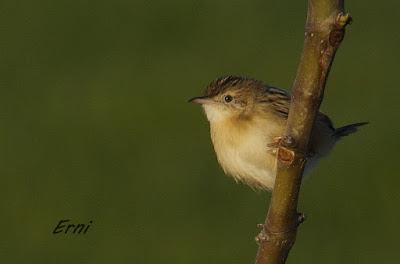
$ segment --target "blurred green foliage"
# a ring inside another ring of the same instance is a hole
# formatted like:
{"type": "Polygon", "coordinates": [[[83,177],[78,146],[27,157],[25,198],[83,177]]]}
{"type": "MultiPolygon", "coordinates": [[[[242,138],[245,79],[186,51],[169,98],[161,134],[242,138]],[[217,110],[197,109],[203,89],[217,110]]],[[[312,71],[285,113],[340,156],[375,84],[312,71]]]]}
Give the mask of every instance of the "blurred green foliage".
{"type": "MultiPolygon", "coordinates": [[[[1,184],[0,190],[1,220],[0,262],[8,263],[252,263],[256,252],[254,237],[258,232],[256,225],[264,220],[269,195],[255,192],[225,176],[217,164],[208,135],[208,125],[200,109],[186,103],[187,99],[200,93],[208,82],[221,75],[236,74],[251,76],[281,87],[291,87],[302,48],[306,1],[253,0],[249,1],[193,0],[150,1],[138,0],[91,1],[3,0],[0,4],[0,162],[1,184]],[[78,223],[94,222],[87,235],[53,235],[52,231],[60,219],[70,219],[78,223]]],[[[300,228],[297,242],[289,257],[289,263],[393,263],[398,259],[399,179],[396,161],[399,145],[399,91],[397,84],[400,38],[398,27],[399,2],[393,0],[384,2],[353,0],[346,3],[354,18],[334,63],[322,108],[338,125],[367,120],[372,123],[356,135],[346,138],[337,145],[330,158],[323,161],[302,188],[300,208],[309,218],[300,228]]]]}

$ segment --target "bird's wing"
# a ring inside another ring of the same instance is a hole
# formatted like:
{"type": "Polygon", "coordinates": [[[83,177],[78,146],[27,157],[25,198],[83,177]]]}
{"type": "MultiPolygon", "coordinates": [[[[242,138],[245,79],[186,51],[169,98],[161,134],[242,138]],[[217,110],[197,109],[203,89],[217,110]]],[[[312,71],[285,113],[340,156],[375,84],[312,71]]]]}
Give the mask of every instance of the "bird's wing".
{"type": "Polygon", "coordinates": [[[279,88],[273,87],[268,87],[267,91],[268,93],[269,102],[271,103],[272,108],[276,114],[286,119],[288,116],[290,104],[291,96],[289,92],[285,90],[279,88]]]}
{"type": "MultiPolygon", "coordinates": [[[[268,87],[268,92],[271,104],[273,109],[276,114],[286,119],[288,116],[290,105],[291,98],[291,94],[287,91],[279,88],[273,87],[268,87]]],[[[334,131],[334,127],[332,122],[330,118],[326,115],[321,112],[318,112],[316,118],[317,122],[321,122],[322,123],[328,127],[333,131],[334,131]]]]}

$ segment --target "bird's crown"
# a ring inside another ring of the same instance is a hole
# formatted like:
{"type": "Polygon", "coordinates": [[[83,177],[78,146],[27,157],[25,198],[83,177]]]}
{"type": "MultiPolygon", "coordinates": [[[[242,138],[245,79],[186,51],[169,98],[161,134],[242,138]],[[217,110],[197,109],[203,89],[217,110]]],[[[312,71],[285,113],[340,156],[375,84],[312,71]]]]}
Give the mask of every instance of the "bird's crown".
{"type": "Polygon", "coordinates": [[[213,81],[206,87],[205,94],[206,96],[211,97],[218,95],[230,90],[250,90],[265,89],[266,85],[261,81],[250,78],[232,75],[221,77],[213,81]]]}

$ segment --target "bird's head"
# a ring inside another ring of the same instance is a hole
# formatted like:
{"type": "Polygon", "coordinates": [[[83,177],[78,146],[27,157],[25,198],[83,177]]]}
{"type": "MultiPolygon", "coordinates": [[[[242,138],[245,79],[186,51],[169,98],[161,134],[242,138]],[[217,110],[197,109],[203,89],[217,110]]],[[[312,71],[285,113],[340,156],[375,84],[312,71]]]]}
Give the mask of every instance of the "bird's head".
{"type": "Polygon", "coordinates": [[[265,91],[265,85],[259,81],[242,77],[234,76],[225,77],[219,78],[209,84],[206,88],[203,96],[195,97],[189,100],[189,102],[200,104],[202,105],[206,114],[207,118],[211,123],[225,120],[231,118],[249,118],[255,109],[256,102],[257,102],[265,91]]]}

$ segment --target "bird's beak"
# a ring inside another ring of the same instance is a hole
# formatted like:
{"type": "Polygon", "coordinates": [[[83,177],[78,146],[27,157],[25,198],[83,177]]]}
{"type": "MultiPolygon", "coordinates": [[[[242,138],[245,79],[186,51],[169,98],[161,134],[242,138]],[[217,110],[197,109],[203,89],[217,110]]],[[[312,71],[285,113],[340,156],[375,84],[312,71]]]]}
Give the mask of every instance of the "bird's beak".
{"type": "Polygon", "coordinates": [[[213,100],[207,96],[201,96],[199,97],[195,97],[188,100],[188,102],[192,103],[201,104],[205,104],[213,102],[213,100]]]}

